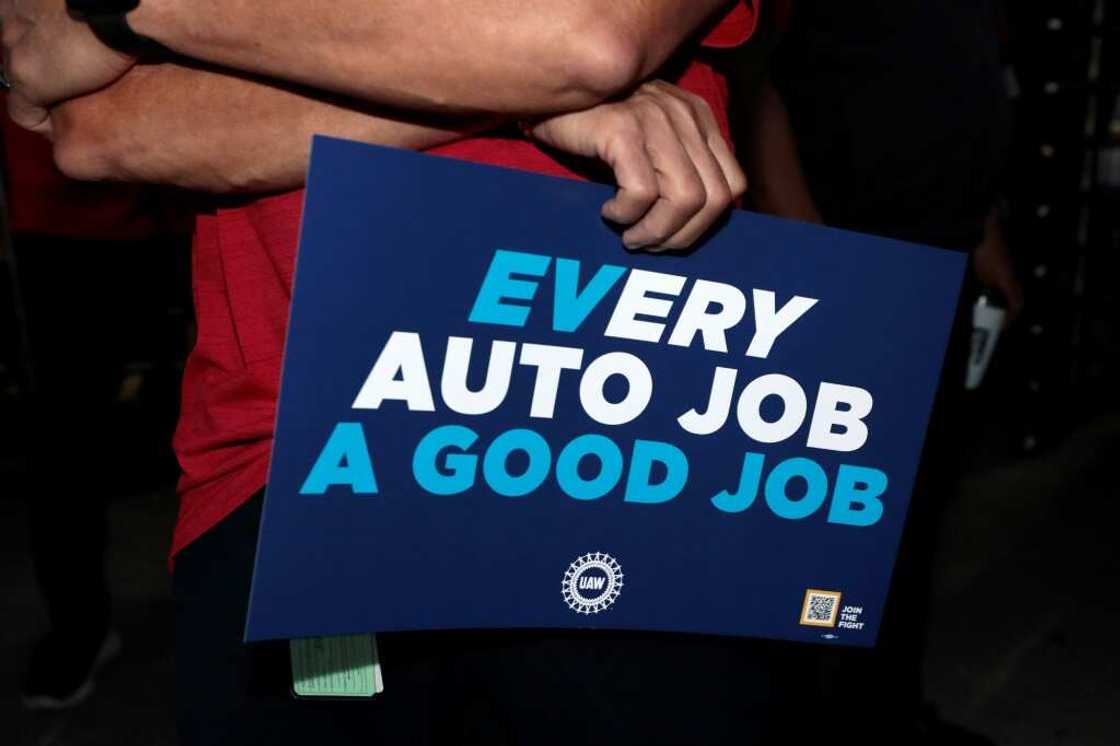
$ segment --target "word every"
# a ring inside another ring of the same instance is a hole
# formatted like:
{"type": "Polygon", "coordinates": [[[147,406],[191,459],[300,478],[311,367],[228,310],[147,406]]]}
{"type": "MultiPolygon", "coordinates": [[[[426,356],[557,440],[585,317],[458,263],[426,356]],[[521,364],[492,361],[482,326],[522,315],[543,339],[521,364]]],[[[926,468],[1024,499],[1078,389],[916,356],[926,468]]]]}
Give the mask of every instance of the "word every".
{"type": "MultiPolygon", "coordinates": [[[[526,325],[540,283],[535,278],[545,277],[554,258],[530,253],[500,250],[495,253],[468,319],[473,323],[518,327],[526,325]]],[[[667,319],[689,279],[683,276],[631,268],[603,336],[659,344],[667,326],[662,320],[667,319]]],[[[742,290],[729,284],[699,279],[694,282],[668,339],[668,345],[689,348],[699,334],[705,350],[728,353],[727,333],[742,322],[747,312],[747,299],[742,290]]],[[[553,332],[575,332],[628,271],[617,265],[602,265],[581,290],[579,286],[581,266],[578,260],[557,258],[555,262],[552,319],[553,332]]],[[[767,358],[777,338],[818,303],[817,299],[795,296],[778,310],[774,291],[755,289],[751,292],[754,305],[755,330],[745,354],[750,358],[767,358]]]]}

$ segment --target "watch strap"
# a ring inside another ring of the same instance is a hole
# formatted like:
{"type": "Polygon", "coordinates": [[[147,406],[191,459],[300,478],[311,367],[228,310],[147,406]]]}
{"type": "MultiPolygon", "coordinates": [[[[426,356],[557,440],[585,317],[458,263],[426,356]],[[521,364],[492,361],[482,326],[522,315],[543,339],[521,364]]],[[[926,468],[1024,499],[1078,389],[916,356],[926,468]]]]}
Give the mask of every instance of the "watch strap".
{"type": "Polygon", "coordinates": [[[125,13],[98,13],[96,14],[87,14],[82,17],[97,38],[108,47],[121,52],[138,56],[167,51],[164,47],[153,40],[135,33],[129,24],[125,13]]]}

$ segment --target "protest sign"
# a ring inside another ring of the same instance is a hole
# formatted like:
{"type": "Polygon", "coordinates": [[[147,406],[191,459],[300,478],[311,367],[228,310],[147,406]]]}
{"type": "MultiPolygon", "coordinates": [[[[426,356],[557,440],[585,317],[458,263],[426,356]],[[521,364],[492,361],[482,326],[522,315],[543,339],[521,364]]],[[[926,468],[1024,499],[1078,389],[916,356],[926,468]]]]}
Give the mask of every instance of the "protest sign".
{"type": "Polygon", "coordinates": [[[858,645],[874,643],[965,265],[957,253],[737,212],[701,246],[689,254],[628,253],[598,210],[612,192],[606,187],[318,137],[313,150],[275,443],[247,627],[248,639],[445,628],[603,628],[726,634],[858,645]]]}

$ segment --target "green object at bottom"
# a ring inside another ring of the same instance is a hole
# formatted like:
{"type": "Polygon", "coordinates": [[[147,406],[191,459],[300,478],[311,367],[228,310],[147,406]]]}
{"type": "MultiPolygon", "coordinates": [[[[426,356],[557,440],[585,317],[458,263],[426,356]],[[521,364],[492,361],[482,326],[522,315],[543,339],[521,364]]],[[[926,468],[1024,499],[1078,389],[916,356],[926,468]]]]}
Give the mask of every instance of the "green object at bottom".
{"type": "Polygon", "coordinates": [[[384,691],[375,638],[372,634],[361,635],[299,639],[290,641],[290,647],[294,693],[301,697],[320,697],[367,698],[384,691]]]}

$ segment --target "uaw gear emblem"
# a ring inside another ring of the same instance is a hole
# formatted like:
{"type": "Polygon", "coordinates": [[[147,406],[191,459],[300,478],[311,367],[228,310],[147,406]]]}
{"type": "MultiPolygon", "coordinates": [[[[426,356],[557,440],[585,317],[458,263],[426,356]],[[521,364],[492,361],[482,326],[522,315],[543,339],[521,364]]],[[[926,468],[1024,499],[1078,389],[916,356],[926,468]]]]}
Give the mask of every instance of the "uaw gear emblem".
{"type": "Polygon", "coordinates": [[[623,584],[623,574],[620,565],[615,558],[605,553],[597,552],[583,555],[570,564],[564,575],[562,589],[564,601],[576,613],[587,615],[598,614],[613,605],[620,595],[623,584]]]}

